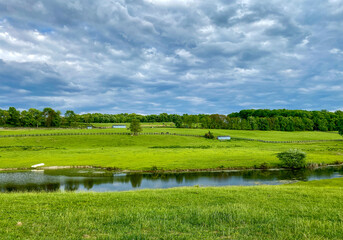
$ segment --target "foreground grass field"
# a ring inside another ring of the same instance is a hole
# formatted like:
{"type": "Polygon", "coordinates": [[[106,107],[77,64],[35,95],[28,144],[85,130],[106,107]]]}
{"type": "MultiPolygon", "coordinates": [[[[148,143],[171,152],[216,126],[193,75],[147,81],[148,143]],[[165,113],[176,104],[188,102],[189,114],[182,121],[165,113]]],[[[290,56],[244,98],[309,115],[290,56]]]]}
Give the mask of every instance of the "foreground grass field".
{"type": "Polygon", "coordinates": [[[313,239],[341,239],[343,235],[343,178],[298,184],[275,186],[241,187],[201,188],[196,187],[161,190],[150,190],[116,193],[20,193],[0,194],[0,239],[7,239],[313,239]]]}
{"type": "MultiPolygon", "coordinates": [[[[144,135],[140,136],[120,135],[77,135],[73,136],[51,136],[29,137],[12,137],[0,138],[0,168],[27,168],[34,164],[44,162],[46,166],[87,165],[133,170],[147,170],[156,169],[171,170],[194,169],[235,168],[251,168],[266,165],[273,167],[279,166],[276,153],[293,148],[297,148],[307,152],[307,162],[331,164],[343,161],[343,142],[287,143],[266,143],[238,140],[223,142],[203,138],[160,135],[144,135]]],[[[276,132],[216,130],[215,135],[231,134],[231,136],[281,141],[298,140],[323,140],[342,139],[338,134],[321,132],[276,132]]],[[[28,132],[32,134],[38,133],[81,132],[97,132],[118,131],[118,129],[90,130],[67,129],[61,130],[29,130],[2,130],[0,134],[7,134],[12,131],[21,134],[28,132]]],[[[179,129],[171,128],[157,130],[166,132],[178,131],[190,134],[204,134],[207,130],[201,129],[179,129]]],[[[157,129],[148,129],[156,132],[157,129]]]]}

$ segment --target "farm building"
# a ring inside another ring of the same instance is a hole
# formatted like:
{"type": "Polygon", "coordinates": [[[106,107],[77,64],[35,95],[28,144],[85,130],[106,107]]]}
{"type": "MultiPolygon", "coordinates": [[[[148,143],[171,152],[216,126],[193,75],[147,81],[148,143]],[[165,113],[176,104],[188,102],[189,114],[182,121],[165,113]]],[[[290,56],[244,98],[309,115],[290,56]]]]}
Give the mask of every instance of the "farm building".
{"type": "Polygon", "coordinates": [[[218,136],[217,139],[223,141],[227,140],[231,140],[231,137],[229,136],[218,136]]]}
{"type": "Polygon", "coordinates": [[[112,128],[126,128],[126,125],[112,125],[112,128]]]}

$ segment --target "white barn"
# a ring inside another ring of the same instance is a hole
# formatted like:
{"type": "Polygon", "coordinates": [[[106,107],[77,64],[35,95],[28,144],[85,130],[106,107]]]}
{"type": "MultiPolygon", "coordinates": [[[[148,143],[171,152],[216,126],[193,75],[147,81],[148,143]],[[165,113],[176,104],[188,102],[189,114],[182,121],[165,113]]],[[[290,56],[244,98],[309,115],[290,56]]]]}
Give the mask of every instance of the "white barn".
{"type": "Polygon", "coordinates": [[[126,128],[126,125],[112,125],[112,128],[126,128]]]}
{"type": "Polygon", "coordinates": [[[231,140],[231,137],[229,136],[218,136],[217,139],[221,141],[230,140],[231,140]]]}

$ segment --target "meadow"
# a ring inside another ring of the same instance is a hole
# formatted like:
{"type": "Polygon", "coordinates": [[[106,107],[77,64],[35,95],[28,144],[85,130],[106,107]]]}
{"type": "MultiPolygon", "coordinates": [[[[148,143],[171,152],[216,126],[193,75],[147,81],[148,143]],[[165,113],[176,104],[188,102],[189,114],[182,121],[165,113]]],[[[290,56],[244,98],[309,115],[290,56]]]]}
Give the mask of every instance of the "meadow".
{"type": "MultiPolygon", "coordinates": [[[[237,168],[237,169],[265,167],[278,167],[279,162],[276,156],[278,152],[294,148],[301,149],[307,153],[307,161],[320,164],[330,164],[342,162],[343,148],[343,141],[314,142],[292,143],[265,143],[252,141],[236,140],[225,142],[195,137],[163,135],[141,135],[137,136],[123,135],[64,135],[58,136],[12,137],[6,137],[0,138],[0,168],[28,168],[32,165],[43,162],[47,166],[77,166],[86,165],[116,168],[124,170],[147,171],[154,169],[162,170],[219,169],[237,168]]],[[[228,135],[239,138],[248,138],[278,141],[335,140],[343,139],[338,133],[328,132],[287,132],[265,131],[215,130],[211,130],[216,135],[228,135]]],[[[63,133],[96,133],[129,132],[125,129],[1,129],[0,135],[63,133]]],[[[155,128],[144,128],[142,132],[167,132],[171,133],[204,135],[209,130],[201,129],[155,128]]]]}
{"type": "Polygon", "coordinates": [[[0,239],[7,239],[340,239],[343,235],[343,209],[341,204],[343,200],[343,179],[333,179],[303,183],[275,186],[239,187],[193,187],[162,190],[146,190],[116,193],[16,193],[0,194],[0,239]]]}
{"type": "MultiPolygon", "coordinates": [[[[247,138],[264,140],[277,141],[293,141],[316,140],[336,140],[343,139],[337,132],[329,132],[307,131],[297,131],[293,132],[277,131],[244,130],[236,130],[214,129],[192,129],[188,128],[160,127],[154,127],[152,126],[148,127],[142,124],[143,133],[173,133],[182,134],[199,135],[203,135],[210,130],[215,136],[228,135],[239,138],[247,138]]],[[[57,128],[6,128],[4,129],[0,129],[0,135],[10,135],[33,134],[43,134],[70,133],[103,133],[120,132],[124,132],[128,133],[131,132],[127,129],[115,129],[109,128],[103,129],[99,128],[89,129],[57,128]]],[[[154,126],[158,125],[160,123],[155,123],[154,126]]],[[[129,124],[126,125],[129,127],[129,124]]]]}
{"type": "MultiPolygon", "coordinates": [[[[237,187],[190,187],[161,190],[142,190],[126,192],[89,193],[58,192],[50,193],[36,192],[6,193],[0,194],[0,239],[340,239],[343,234],[343,209],[341,205],[343,198],[343,179],[334,179],[273,186],[237,187]]],[[[171,135],[69,135],[0,137],[0,169],[17,168],[28,168],[32,165],[43,162],[47,166],[82,166],[86,165],[115,168],[123,170],[139,171],[166,170],[178,171],[189,170],[236,169],[270,167],[279,167],[279,161],[275,155],[279,152],[293,148],[301,149],[307,153],[307,162],[329,164],[342,162],[343,144],[342,137],[334,132],[291,132],[220,130],[210,130],[216,135],[228,135],[238,138],[247,138],[274,141],[290,141],[331,140],[322,142],[269,143],[236,139],[224,142],[198,137],[171,135]]],[[[101,133],[128,132],[127,129],[0,129],[0,135],[79,133],[101,133]]],[[[154,128],[150,126],[143,129],[146,133],[163,132],[194,135],[204,135],[209,129],[154,128]]]]}
{"type": "MultiPolygon", "coordinates": [[[[141,123],[141,125],[143,128],[148,127],[175,127],[175,124],[172,122],[145,122],[141,123]]],[[[114,125],[126,125],[128,128],[130,125],[130,123],[92,123],[88,125],[91,125],[97,127],[103,127],[110,128],[114,125]]]]}

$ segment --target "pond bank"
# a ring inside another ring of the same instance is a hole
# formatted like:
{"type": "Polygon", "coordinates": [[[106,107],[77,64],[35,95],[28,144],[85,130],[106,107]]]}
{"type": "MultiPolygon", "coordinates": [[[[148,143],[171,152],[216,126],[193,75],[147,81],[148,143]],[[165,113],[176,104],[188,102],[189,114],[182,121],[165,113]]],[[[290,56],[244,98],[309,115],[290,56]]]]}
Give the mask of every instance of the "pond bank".
{"type": "MultiPolygon", "coordinates": [[[[256,167],[248,168],[250,167],[228,168],[220,168],[222,167],[217,168],[197,169],[160,169],[153,167],[149,170],[136,170],[120,169],[113,167],[107,167],[95,166],[85,165],[83,166],[49,166],[34,168],[0,168],[0,172],[17,171],[41,170],[49,170],[72,169],[92,169],[112,171],[118,173],[181,173],[204,172],[220,172],[233,171],[256,170],[265,170],[272,171],[289,170],[293,169],[289,169],[280,167],[256,167]]],[[[343,162],[338,164],[315,164],[314,166],[310,165],[306,169],[317,169],[325,167],[336,167],[343,166],[343,162]]]]}
{"type": "Polygon", "coordinates": [[[146,173],[128,173],[89,168],[73,168],[36,170],[15,172],[0,172],[0,192],[34,191],[53,192],[57,191],[98,192],[128,191],[132,190],[182,187],[201,186],[208,187],[231,186],[277,185],[304,181],[308,181],[326,179],[339,178],[343,176],[343,166],[333,166],[309,170],[311,169],[306,169],[290,170],[284,169],[256,170],[231,170],[192,172],[168,172],[160,173],[156,172],[146,173]]]}

